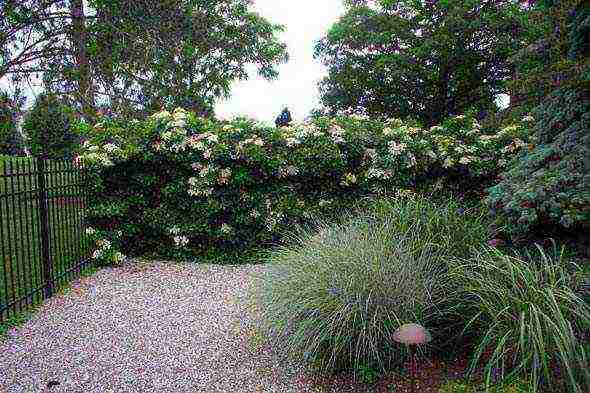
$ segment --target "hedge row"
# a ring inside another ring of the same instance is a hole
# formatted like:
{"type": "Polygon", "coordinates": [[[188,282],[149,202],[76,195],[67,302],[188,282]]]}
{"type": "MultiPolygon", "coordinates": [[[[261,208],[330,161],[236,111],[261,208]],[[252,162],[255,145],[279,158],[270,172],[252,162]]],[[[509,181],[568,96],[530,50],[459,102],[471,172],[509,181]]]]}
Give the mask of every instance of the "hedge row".
{"type": "Polygon", "coordinates": [[[527,139],[532,117],[498,131],[484,129],[471,117],[457,116],[429,129],[396,119],[373,119],[355,116],[315,119],[311,122],[275,129],[244,118],[227,121],[201,118],[178,108],[173,113],[161,112],[146,120],[127,123],[106,120],[93,127],[82,125],[79,131],[87,136],[82,153],[74,161],[99,169],[89,211],[90,233],[101,241],[95,257],[111,262],[122,258],[120,251],[129,254],[156,252],[165,256],[182,257],[201,254],[212,249],[240,249],[276,242],[282,230],[296,222],[302,222],[317,215],[343,207],[363,196],[401,193],[410,189],[430,189],[440,191],[455,185],[459,189],[481,193],[520,151],[532,148],[527,139]]]}

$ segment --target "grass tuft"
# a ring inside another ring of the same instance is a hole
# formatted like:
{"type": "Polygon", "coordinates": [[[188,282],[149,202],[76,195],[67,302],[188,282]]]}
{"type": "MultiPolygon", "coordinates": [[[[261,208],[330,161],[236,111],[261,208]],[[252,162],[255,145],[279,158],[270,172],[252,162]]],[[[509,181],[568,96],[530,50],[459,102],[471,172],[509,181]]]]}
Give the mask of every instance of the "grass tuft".
{"type": "Polygon", "coordinates": [[[465,316],[470,319],[467,329],[478,333],[479,339],[475,350],[471,367],[472,372],[483,362],[486,385],[490,386],[497,380],[518,376],[530,379],[530,391],[536,392],[543,386],[557,386],[562,380],[568,387],[568,391],[579,393],[590,391],[590,366],[588,362],[588,348],[582,336],[590,331],[590,307],[580,296],[583,279],[581,267],[563,258],[562,251],[549,254],[539,247],[536,253],[520,256],[509,256],[493,249],[485,249],[472,258],[454,267],[449,275],[463,288],[459,295],[465,308],[465,316]]]}
{"type": "Polygon", "coordinates": [[[392,332],[405,323],[420,323],[432,333],[435,343],[458,331],[449,324],[452,320],[447,295],[450,289],[446,280],[446,261],[455,256],[468,256],[473,248],[485,243],[487,232],[485,221],[480,215],[465,215],[456,204],[436,205],[422,198],[377,201],[360,214],[353,214],[334,223],[320,220],[310,229],[293,230],[288,244],[275,250],[269,258],[268,268],[259,281],[260,294],[263,304],[263,316],[275,348],[281,348],[287,354],[305,362],[317,371],[327,373],[352,369],[355,373],[370,369],[384,371],[399,365],[408,358],[407,348],[392,341],[392,332]],[[463,239],[458,247],[456,239],[463,239]]]}

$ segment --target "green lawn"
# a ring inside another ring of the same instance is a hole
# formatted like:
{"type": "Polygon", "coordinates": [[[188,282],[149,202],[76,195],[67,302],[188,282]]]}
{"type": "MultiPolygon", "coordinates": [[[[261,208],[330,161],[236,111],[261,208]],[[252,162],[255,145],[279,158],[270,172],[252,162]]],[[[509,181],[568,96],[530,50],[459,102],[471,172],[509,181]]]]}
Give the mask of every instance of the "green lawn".
{"type": "MultiPolygon", "coordinates": [[[[41,292],[30,293],[41,286],[42,280],[41,246],[39,217],[40,213],[36,175],[29,175],[35,168],[35,160],[26,158],[0,158],[0,309],[20,298],[26,298],[23,302],[15,305],[15,311],[25,310],[29,305],[38,303],[41,299],[41,292]],[[10,178],[5,174],[14,174],[10,178]]],[[[76,172],[65,172],[71,169],[63,163],[49,162],[47,169],[51,172],[45,176],[48,191],[49,249],[58,288],[64,286],[71,277],[67,271],[87,255],[88,245],[84,236],[81,201],[72,198],[80,192],[79,187],[74,184],[82,182],[76,172]]],[[[9,314],[5,311],[0,314],[0,320],[7,318],[9,314]]]]}

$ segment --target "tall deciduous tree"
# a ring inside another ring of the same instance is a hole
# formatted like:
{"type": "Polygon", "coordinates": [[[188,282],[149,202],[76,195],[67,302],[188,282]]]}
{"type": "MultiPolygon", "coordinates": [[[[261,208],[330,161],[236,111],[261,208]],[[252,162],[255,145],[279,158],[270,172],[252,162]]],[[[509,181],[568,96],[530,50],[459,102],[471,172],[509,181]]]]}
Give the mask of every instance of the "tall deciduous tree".
{"type": "Polygon", "coordinates": [[[167,105],[182,105],[201,112],[210,110],[215,99],[229,94],[231,82],[247,78],[246,65],[254,63],[262,76],[270,79],[277,76],[276,66],[287,59],[286,46],[278,40],[277,34],[283,27],[271,23],[253,11],[250,0],[89,0],[8,0],[0,5],[0,77],[11,76],[16,84],[37,73],[41,73],[50,91],[74,97],[83,113],[92,113],[94,105],[106,103],[118,112],[140,112],[167,105]]]}
{"type": "Polygon", "coordinates": [[[328,67],[329,75],[320,83],[323,105],[333,111],[361,107],[371,114],[401,117],[414,117],[428,124],[439,123],[444,117],[471,109],[482,110],[494,108],[494,101],[498,94],[506,92],[505,81],[514,73],[508,59],[522,44],[521,35],[526,18],[517,16],[522,10],[514,0],[471,0],[449,1],[380,0],[376,1],[348,0],[348,11],[317,44],[315,54],[328,67]]]}

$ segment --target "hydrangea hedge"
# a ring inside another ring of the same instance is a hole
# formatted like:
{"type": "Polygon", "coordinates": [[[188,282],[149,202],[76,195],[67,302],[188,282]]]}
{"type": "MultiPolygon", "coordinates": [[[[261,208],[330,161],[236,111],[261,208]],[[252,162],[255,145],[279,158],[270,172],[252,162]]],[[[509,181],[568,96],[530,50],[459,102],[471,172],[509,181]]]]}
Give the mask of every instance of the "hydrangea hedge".
{"type": "Polygon", "coordinates": [[[143,121],[121,122],[106,119],[92,127],[82,124],[79,131],[86,137],[81,154],[74,159],[77,164],[95,168],[88,217],[92,235],[101,245],[94,257],[110,263],[123,259],[120,251],[133,255],[154,253],[170,257],[189,257],[215,250],[241,250],[278,241],[283,229],[293,224],[343,207],[362,196],[399,193],[409,189],[424,188],[440,190],[452,184],[461,184],[460,188],[483,190],[519,151],[532,148],[527,139],[532,117],[496,132],[485,130],[470,116],[457,116],[429,129],[396,119],[374,119],[358,116],[320,118],[278,129],[267,127],[245,117],[226,121],[200,118],[179,108],[172,113],[160,112],[143,121]]]}

